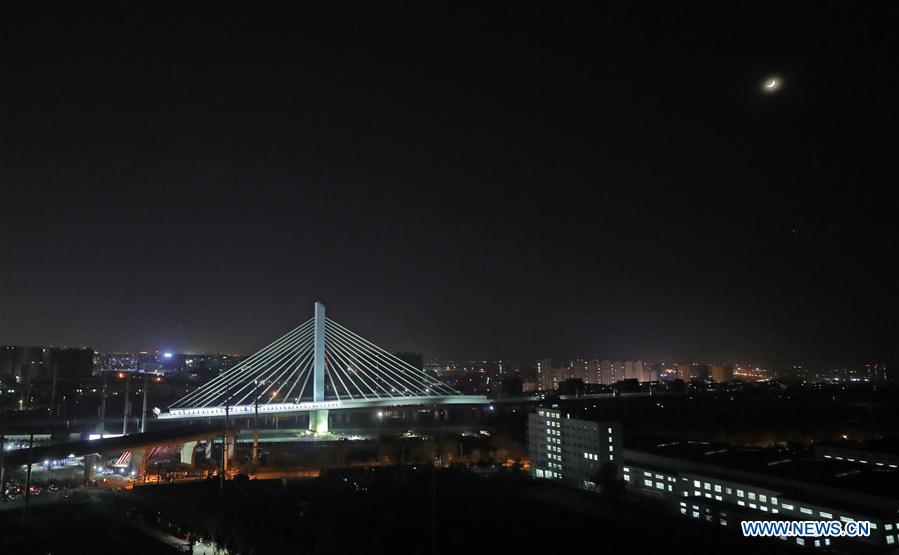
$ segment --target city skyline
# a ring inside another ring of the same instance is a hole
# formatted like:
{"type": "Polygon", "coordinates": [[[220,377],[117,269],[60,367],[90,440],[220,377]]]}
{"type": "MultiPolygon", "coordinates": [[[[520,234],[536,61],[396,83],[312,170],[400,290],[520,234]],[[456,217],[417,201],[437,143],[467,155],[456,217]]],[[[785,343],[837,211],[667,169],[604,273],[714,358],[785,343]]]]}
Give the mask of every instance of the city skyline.
{"type": "MultiPolygon", "coordinates": [[[[656,362],[668,364],[685,363],[703,364],[714,363],[778,367],[783,368],[799,365],[808,365],[823,369],[835,369],[864,366],[869,364],[892,365],[884,364],[890,359],[870,357],[843,358],[835,362],[823,361],[813,356],[802,359],[792,359],[773,355],[750,357],[737,357],[729,358],[721,356],[695,355],[687,354],[679,356],[643,356],[632,354],[625,356],[615,351],[586,354],[582,351],[567,354],[549,353],[538,348],[534,352],[538,355],[524,356],[518,355],[498,356],[487,353],[478,353],[474,356],[455,356],[424,352],[410,345],[405,348],[395,348],[396,352],[419,352],[429,361],[466,362],[507,360],[521,363],[537,361],[549,355],[549,359],[570,362],[577,360],[636,360],[656,362]]],[[[243,351],[232,349],[213,350],[195,349],[182,349],[171,343],[149,347],[139,345],[136,349],[122,348],[105,349],[94,345],[71,344],[46,342],[42,343],[35,342],[29,343],[22,342],[17,344],[9,343],[3,345],[31,347],[70,348],[89,348],[104,354],[124,354],[169,353],[179,355],[214,355],[245,356],[253,352],[260,344],[243,351]]]]}

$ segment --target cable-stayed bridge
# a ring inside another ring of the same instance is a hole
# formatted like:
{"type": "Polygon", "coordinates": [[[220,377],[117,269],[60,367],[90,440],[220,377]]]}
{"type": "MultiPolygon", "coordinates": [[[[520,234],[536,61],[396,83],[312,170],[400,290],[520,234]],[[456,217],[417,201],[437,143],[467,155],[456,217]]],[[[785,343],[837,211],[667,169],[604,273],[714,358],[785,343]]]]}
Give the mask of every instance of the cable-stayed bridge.
{"type": "Polygon", "coordinates": [[[164,411],[154,410],[160,419],[185,419],[227,416],[268,415],[310,412],[310,430],[326,433],[328,411],[334,410],[398,406],[456,404],[483,404],[489,401],[483,396],[462,394],[424,371],[409,364],[325,316],[325,306],[316,302],[313,317],[170,406],[164,411]]]}

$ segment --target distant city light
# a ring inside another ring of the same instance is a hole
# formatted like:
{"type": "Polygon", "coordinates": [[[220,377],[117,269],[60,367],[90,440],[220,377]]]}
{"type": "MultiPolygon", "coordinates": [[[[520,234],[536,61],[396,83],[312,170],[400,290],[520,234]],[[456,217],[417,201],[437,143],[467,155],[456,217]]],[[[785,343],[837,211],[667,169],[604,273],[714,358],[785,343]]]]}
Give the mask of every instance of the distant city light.
{"type": "Polygon", "coordinates": [[[165,352],[164,354],[163,352],[163,357],[167,359],[168,359],[172,358],[173,354],[170,352],[165,352]]]}

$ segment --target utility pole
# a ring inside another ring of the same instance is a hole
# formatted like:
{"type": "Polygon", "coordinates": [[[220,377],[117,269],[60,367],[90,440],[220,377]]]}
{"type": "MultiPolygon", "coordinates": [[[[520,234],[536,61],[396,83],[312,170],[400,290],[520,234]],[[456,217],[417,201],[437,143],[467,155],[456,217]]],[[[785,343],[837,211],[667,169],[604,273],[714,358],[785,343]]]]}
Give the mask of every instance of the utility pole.
{"type": "Polygon", "coordinates": [[[33,439],[33,432],[31,432],[29,440],[28,455],[26,475],[26,481],[25,496],[23,508],[23,528],[27,523],[27,515],[30,496],[32,467],[33,439]]]}
{"type": "Polygon", "coordinates": [[[51,419],[56,408],[56,396],[57,380],[58,364],[53,364],[53,370],[50,401],[49,413],[51,419]]]}
{"type": "Polygon", "coordinates": [[[107,390],[107,376],[104,375],[101,393],[100,420],[99,431],[100,440],[104,437],[105,431],[106,402],[107,390]]]}
{"type": "Polygon", "coordinates": [[[2,420],[0,420],[0,496],[2,496],[5,489],[5,477],[4,454],[5,440],[6,418],[6,407],[1,407],[0,411],[2,411],[2,420]]]}
{"type": "Polygon", "coordinates": [[[142,411],[140,432],[143,433],[146,431],[147,406],[148,398],[148,392],[150,380],[149,379],[149,374],[145,374],[143,396],[142,411]]]}
{"type": "Polygon", "coordinates": [[[122,435],[124,436],[128,434],[128,418],[130,411],[130,404],[129,400],[130,390],[130,377],[126,372],[125,377],[125,395],[123,413],[123,428],[122,435]]]}
{"type": "Polygon", "coordinates": [[[258,459],[259,436],[258,417],[259,394],[258,387],[258,378],[254,382],[255,392],[254,415],[254,433],[252,457],[253,470],[255,475],[258,459]]]}
{"type": "Polygon", "coordinates": [[[30,409],[31,386],[31,382],[30,369],[26,375],[26,385],[25,394],[23,398],[23,402],[20,405],[20,409],[30,409]]]}
{"type": "Polygon", "coordinates": [[[437,532],[437,499],[436,484],[437,462],[435,457],[431,478],[431,537],[432,543],[431,547],[432,555],[437,555],[438,551],[437,532]]]}
{"type": "Polygon", "coordinates": [[[225,472],[227,467],[227,432],[229,423],[230,401],[230,380],[226,387],[227,394],[225,404],[225,414],[224,425],[222,433],[222,449],[220,475],[220,501],[223,496],[225,476],[225,472]]]}

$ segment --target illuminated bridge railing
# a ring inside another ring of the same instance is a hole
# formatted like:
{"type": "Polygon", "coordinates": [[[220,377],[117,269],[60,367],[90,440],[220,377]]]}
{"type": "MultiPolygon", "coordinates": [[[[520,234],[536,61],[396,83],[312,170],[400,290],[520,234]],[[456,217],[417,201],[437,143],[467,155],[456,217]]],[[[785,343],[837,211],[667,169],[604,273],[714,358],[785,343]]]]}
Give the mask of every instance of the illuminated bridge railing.
{"type": "MultiPolygon", "coordinates": [[[[490,402],[486,397],[477,395],[454,395],[441,397],[431,396],[416,396],[375,399],[365,399],[313,402],[258,404],[258,414],[263,415],[299,413],[321,410],[359,409],[379,407],[393,407],[435,405],[482,405],[490,402]]],[[[172,408],[167,411],[156,411],[157,418],[164,419],[216,418],[226,416],[226,407],[188,407],[186,408],[172,408]]],[[[235,405],[227,408],[227,415],[231,417],[243,417],[256,415],[256,405],[235,405]]]]}

